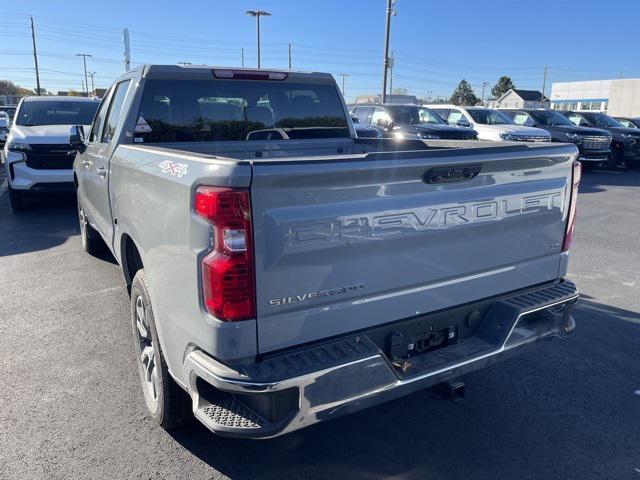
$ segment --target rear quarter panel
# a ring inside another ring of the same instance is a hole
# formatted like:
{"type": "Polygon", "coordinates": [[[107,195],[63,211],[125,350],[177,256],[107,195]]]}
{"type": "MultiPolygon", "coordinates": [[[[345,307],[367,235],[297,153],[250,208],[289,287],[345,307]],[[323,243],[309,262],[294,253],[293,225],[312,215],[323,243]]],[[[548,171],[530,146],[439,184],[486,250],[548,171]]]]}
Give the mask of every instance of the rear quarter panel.
{"type": "Polygon", "coordinates": [[[205,312],[200,297],[200,259],[211,246],[211,227],[193,213],[192,197],[198,185],[249,187],[251,176],[251,166],[242,163],[194,154],[183,154],[164,149],[145,146],[121,146],[115,151],[111,164],[111,199],[115,225],[114,250],[122,256],[123,248],[122,241],[126,234],[134,241],[140,253],[149,284],[154,314],[162,348],[170,370],[177,379],[182,381],[182,366],[185,353],[190,346],[197,346],[218,359],[230,361],[256,356],[255,320],[233,323],[220,322],[205,312]]]}

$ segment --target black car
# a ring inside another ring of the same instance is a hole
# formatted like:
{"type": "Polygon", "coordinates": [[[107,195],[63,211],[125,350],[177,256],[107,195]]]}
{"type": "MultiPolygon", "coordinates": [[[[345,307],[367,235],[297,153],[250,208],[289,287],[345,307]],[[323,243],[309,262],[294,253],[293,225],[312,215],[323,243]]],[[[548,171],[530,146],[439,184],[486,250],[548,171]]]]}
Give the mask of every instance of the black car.
{"type": "Polygon", "coordinates": [[[450,126],[435,113],[427,108],[415,105],[391,104],[380,104],[378,105],[354,105],[350,106],[351,115],[358,119],[359,125],[376,127],[382,132],[382,136],[387,138],[424,139],[462,139],[466,140],[477,139],[477,131],[467,128],[450,126]]]}
{"type": "Polygon", "coordinates": [[[612,166],[615,162],[612,155],[612,135],[606,130],[574,125],[568,118],[554,110],[528,109],[501,109],[501,111],[512,118],[516,124],[537,127],[548,131],[551,135],[552,141],[559,142],[574,143],[579,149],[579,159],[586,170],[597,165],[608,167],[612,166]]]}
{"type": "Polygon", "coordinates": [[[579,112],[570,111],[562,113],[575,125],[589,127],[596,127],[609,131],[613,139],[612,145],[613,157],[615,164],[620,164],[624,163],[631,168],[640,168],[640,130],[633,128],[626,128],[619,122],[613,118],[601,112],[579,112]]]}
{"type": "Polygon", "coordinates": [[[629,128],[636,129],[640,129],[640,117],[612,117],[616,120],[624,126],[624,127],[629,128]]]}

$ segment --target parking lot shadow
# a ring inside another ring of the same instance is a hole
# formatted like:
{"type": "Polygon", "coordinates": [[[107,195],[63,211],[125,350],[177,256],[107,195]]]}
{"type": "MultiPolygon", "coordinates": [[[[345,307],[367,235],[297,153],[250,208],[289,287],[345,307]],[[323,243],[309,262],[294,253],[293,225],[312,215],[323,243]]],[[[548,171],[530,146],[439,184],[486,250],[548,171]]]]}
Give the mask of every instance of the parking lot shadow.
{"type": "Polygon", "coordinates": [[[640,452],[636,450],[624,463],[630,470],[621,470],[621,462],[615,462],[617,445],[637,445],[640,418],[637,414],[640,365],[637,361],[640,314],[589,300],[575,309],[576,333],[566,339],[539,343],[523,355],[465,376],[468,393],[464,401],[456,404],[436,399],[425,391],[345,417],[270,440],[255,441],[219,438],[197,423],[171,434],[175,440],[217,471],[234,479],[290,478],[411,479],[582,478],[574,472],[592,472],[591,478],[630,478],[634,468],[640,466],[640,452]],[[602,442],[606,438],[617,438],[616,442],[602,442]],[[616,335],[605,335],[604,331],[615,331],[616,335]]]}
{"type": "MultiPolygon", "coordinates": [[[[6,187],[0,189],[0,257],[50,249],[64,243],[71,237],[79,235],[75,194],[61,194],[49,195],[26,199],[27,205],[24,211],[15,212],[10,208],[8,191],[6,187]]],[[[116,262],[110,254],[105,253],[101,259],[112,263],[116,262]]],[[[0,174],[0,186],[5,178],[0,174]]]]}
{"type": "Polygon", "coordinates": [[[597,193],[605,191],[609,187],[640,187],[640,170],[636,169],[626,169],[621,167],[614,170],[603,170],[583,171],[582,177],[579,189],[579,193],[587,194],[588,193],[597,193]]]}

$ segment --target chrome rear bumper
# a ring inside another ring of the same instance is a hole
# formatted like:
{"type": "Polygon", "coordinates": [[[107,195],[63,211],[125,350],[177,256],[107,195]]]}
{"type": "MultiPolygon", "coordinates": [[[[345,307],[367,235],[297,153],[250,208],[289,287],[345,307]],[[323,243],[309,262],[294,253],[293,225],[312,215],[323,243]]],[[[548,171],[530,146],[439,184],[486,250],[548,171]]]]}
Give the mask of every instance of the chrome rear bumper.
{"type": "Polygon", "coordinates": [[[394,367],[384,353],[367,337],[366,333],[272,358],[237,371],[218,362],[203,352],[196,349],[187,355],[184,365],[195,416],[208,428],[218,434],[237,437],[266,438],[283,434],[396,398],[478,369],[509,356],[544,338],[565,336],[573,331],[575,324],[569,309],[576,303],[579,294],[574,284],[568,281],[561,282],[494,302],[484,319],[475,337],[411,358],[411,366],[404,371],[394,367]]]}

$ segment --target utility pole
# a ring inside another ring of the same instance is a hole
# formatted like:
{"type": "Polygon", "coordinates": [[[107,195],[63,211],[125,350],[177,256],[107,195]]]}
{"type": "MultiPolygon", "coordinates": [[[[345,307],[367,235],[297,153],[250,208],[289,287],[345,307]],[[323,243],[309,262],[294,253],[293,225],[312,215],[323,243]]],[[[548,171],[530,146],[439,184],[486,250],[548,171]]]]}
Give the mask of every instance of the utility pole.
{"type": "Polygon", "coordinates": [[[130,54],[130,50],[129,33],[128,28],[124,28],[123,32],[124,50],[124,62],[125,70],[127,73],[130,69],[131,58],[130,54]]]}
{"type": "Polygon", "coordinates": [[[32,36],[33,52],[35,65],[36,79],[37,90],[36,91],[37,95],[40,96],[41,92],[39,72],[37,53],[35,37],[35,33],[34,26],[33,17],[30,17],[31,29],[32,36]]]}
{"type": "Polygon", "coordinates": [[[481,102],[484,106],[485,96],[485,91],[486,87],[488,84],[488,82],[484,81],[483,81],[482,85],[482,89],[481,102]]]}
{"type": "Polygon", "coordinates": [[[393,77],[394,59],[393,52],[391,52],[388,65],[389,71],[389,90],[390,102],[393,103],[393,77]]]}
{"type": "Polygon", "coordinates": [[[288,66],[290,71],[292,68],[292,51],[291,49],[292,45],[290,42],[288,45],[288,66]]]}
{"type": "Polygon", "coordinates": [[[387,76],[388,71],[389,55],[390,27],[393,0],[387,0],[386,17],[385,40],[384,50],[383,67],[383,74],[382,97],[382,103],[386,103],[387,76]]]}
{"type": "Polygon", "coordinates": [[[85,82],[83,81],[81,81],[82,87],[82,91],[84,92],[86,91],[85,86],[85,82]]]}
{"type": "Polygon", "coordinates": [[[92,57],[92,55],[83,53],[80,53],[75,55],[83,57],[84,71],[85,80],[84,82],[86,95],[88,96],[88,79],[87,75],[86,58],[88,57],[92,57]]]}
{"type": "Polygon", "coordinates": [[[541,104],[541,108],[544,104],[545,92],[546,87],[546,83],[548,68],[545,64],[544,69],[543,80],[542,89],[541,104]]]}
{"type": "Polygon", "coordinates": [[[89,77],[90,75],[91,81],[91,88],[92,96],[95,96],[94,76],[96,72],[88,72],[89,77]]]}
{"type": "Polygon", "coordinates": [[[257,47],[257,68],[260,69],[261,67],[260,42],[260,16],[271,16],[271,13],[261,10],[257,11],[249,10],[245,12],[247,15],[252,16],[256,18],[257,47]]]}
{"type": "Polygon", "coordinates": [[[241,66],[243,69],[245,65],[244,64],[244,49],[245,48],[241,47],[241,66]]]}
{"type": "Polygon", "coordinates": [[[342,78],[342,92],[343,98],[345,95],[345,78],[351,75],[347,73],[339,73],[339,77],[340,75],[342,78]]]}

